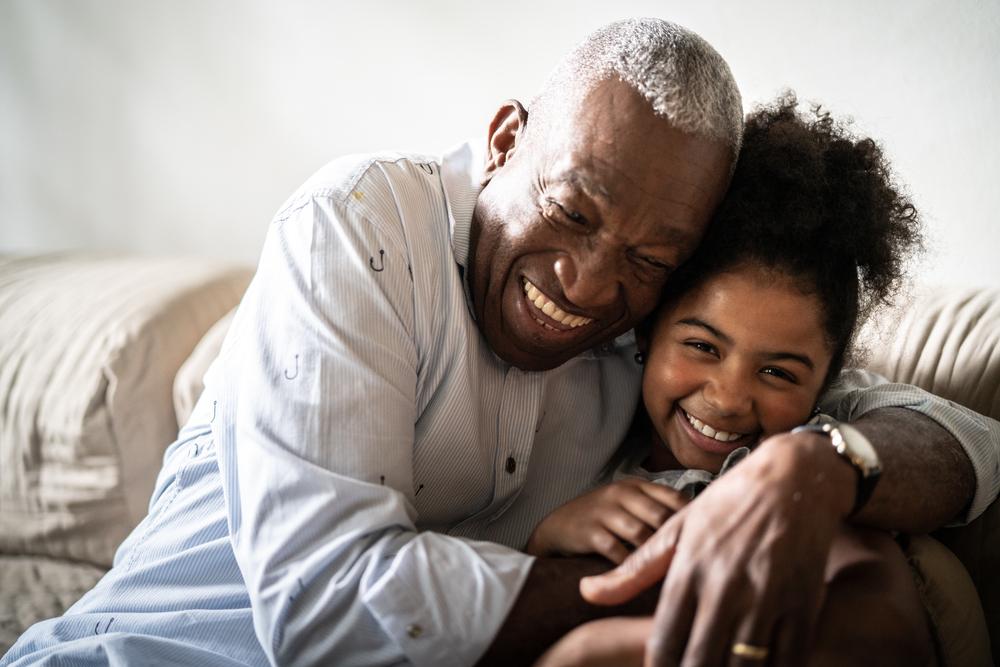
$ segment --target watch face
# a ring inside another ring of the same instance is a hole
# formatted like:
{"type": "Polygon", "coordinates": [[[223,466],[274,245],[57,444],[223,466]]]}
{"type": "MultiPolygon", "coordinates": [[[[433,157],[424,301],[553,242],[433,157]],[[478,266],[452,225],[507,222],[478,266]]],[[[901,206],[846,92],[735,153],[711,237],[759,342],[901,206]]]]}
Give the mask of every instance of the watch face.
{"type": "Polygon", "coordinates": [[[866,437],[855,428],[847,424],[840,424],[836,427],[840,432],[843,439],[844,452],[859,469],[863,477],[871,477],[880,474],[880,460],[874,448],[866,437]]]}

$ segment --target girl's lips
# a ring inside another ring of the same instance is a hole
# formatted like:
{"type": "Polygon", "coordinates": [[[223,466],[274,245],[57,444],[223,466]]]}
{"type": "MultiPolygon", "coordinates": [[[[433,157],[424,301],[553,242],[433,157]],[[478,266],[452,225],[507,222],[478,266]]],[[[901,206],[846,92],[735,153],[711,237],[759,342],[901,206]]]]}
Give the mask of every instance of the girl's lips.
{"type": "Polygon", "coordinates": [[[679,406],[675,411],[675,416],[682,430],[695,445],[702,450],[712,454],[726,456],[737,449],[744,446],[750,446],[757,435],[753,434],[747,434],[733,441],[723,442],[705,435],[696,430],[688,419],[688,414],[679,406]]]}

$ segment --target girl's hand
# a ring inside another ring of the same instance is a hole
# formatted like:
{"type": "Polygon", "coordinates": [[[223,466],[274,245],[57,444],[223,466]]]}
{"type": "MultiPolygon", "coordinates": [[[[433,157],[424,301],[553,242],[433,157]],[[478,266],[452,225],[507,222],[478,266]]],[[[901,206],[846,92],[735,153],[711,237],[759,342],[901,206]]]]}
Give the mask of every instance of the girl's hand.
{"type": "Polygon", "coordinates": [[[555,644],[535,663],[534,667],[626,667],[630,665],[642,667],[645,648],[653,623],[652,617],[627,618],[623,617],[613,617],[585,623],[572,630],[555,644]]]}
{"type": "Polygon", "coordinates": [[[623,541],[636,547],[643,544],[670,516],[688,503],[688,499],[672,489],[644,480],[624,479],[598,488],[563,505],[547,516],[535,529],[526,546],[526,553],[538,556],[566,555],[598,553],[618,565],[630,554],[623,541]]]}

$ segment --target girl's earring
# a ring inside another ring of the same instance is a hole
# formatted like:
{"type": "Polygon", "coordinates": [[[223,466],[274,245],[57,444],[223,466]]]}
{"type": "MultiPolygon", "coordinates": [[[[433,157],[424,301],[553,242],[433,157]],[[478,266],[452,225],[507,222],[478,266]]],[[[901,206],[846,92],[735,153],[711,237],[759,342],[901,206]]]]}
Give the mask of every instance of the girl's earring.
{"type": "Polygon", "coordinates": [[[641,352],[636,352],[634,356],[635,362],[639,365],[644,365],[645,361],[645,355],[641,352]]]}

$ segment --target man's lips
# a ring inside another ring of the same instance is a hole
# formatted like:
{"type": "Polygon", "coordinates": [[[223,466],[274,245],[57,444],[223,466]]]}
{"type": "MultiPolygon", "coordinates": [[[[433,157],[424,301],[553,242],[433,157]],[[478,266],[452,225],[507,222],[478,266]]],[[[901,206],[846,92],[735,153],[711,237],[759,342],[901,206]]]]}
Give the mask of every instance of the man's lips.
{"type": "Polygon", "coordinates": [[[677,407],[675,415],[681,428],[695,445],[701,449],[712,454],[727,455],[736,449],[743,446],[750,446],[756,437],[756,433],[743,433],[720,431],[706,424],[696,417],[692,416],[681,408],[677,407]]]}
{"type": "Polygon", "coordinates": [[[528,312],[534,320],[549,330],[558,331],[571,331],[588,325],[595,320],[591,318],[566,312],[561,308],[547,295],[526,279],[522,279],[522,285],[528,312]]]}

